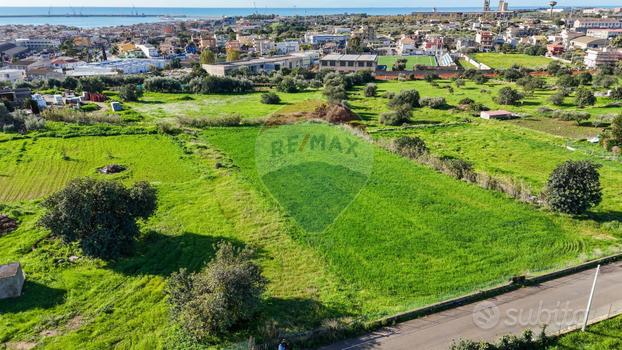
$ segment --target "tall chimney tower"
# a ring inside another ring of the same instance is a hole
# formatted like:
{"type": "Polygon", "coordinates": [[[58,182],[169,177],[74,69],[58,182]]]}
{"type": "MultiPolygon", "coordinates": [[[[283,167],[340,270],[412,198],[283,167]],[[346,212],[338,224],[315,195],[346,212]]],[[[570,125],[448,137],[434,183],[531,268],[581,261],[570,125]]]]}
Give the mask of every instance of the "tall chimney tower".
{"type": "Polygon", "coordinates": [[[490,0],[484,0],[484,4],[483,9],[484,12],[489,12],[490,10],[490,0]]]}

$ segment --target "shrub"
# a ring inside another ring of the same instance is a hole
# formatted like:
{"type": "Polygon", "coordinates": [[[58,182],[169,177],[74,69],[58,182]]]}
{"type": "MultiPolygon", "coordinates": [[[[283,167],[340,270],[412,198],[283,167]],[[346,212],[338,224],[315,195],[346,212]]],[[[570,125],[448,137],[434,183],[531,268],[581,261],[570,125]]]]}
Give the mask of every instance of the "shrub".
{"type": "Polygon", "coordinates": [[[513,105],[518,103],[524,96],[514,89],[510,87],[504,87],[499,90],[498,96],[495,98],[495,102],[502,105],[513,105]]]}
{"type": "Polygon", "coordinates": [[[196,77],[190,80],[187,89],[193,93],[209,94],[226,93],[246,93],[254,90],[254,85],[250,80],[242,78],[242,79],[230,77],[204,76],[196,77]]]}
{"type": "Polygon", "coordinates": [[[186,126],[198,128],[213,127],[218,127],[239,126],[243,120],[239,115],[236,114],[232,115],[228,115],[216,117],[202,117],[198,118],[182,117],[178,117],[178,120],[181,125],[186,126]]]}
{"type": "Polygon", "coordinates": [[[261,96],[261,102],[265,104],[279,104],[281,101],[280,97],[275,93],[273,92],[266,92],[268,93],[263,93],[261,96]]]}
{"type": "Polygon", "coordinates": [[[420,104],[421,106],[425,106],[430,108],[434,108],[436,109],[444,107],[446,105],[446,101],[445,98],[441,97],[425,97],[420,100],[420,104]]]}
{"type": "Polygon", "coordinates": [[[277,91],[287,93],[295,93],[299,91],[295,80],[291,77],[287,76],[288,77],[285,77],[278,83],[276,87],[277,91]]]}
{"type": "Polygon", "coordinates": [[[555,211],[571,214],[582,214],[592,207],[598,205],[602,199],[602,193],[598,170],[599,166],[589,161],[567,161],[558,166],[552,173],[549,178],[547,183],[546,192],[548,205],[555,211]]]}
{"type": "Polygon", "coordinates": [[[417,158],[424,154],[428,153],[428,149],[425,143],[421,138],[414,136],[415,137],[408,136],[404,136],[398,138],[393,141],[393,147],[396,152],[406,157],[413,158],[417,158]]]}
{"type": "Polygon", "coordinates": [[[577,90],[575,98],[575,102],[577,106],[582,108],[583,107],[590,105],[594,105],[596,103],[596,99],[593,93],[589,90],[584,88],[581,88],[577,90]]]}
{"type": "Polygon", "coordinates": [[[619,146],[622,145],[622,115],[618,115],[612,120],[611,125],[611,137],[614,144],[619,146]]]}
{"type": "Polygon", "coordinates": [[[554,105],[559,106],[563,104],[565,99],[565,95],[563,92],[559,92],[555,94],[550,96],[549,98],[549,102],[550,102],[554,105]]]}
{"type": "Polygon", "coordinates": [[[542,350],[547,349],[553,344],[554,340],[546,335],[544,327],[538,338],[535,338],[532,331],[528,329],[520,336],[509,335],[503,336],[496,344],[480,341],[482,342],[477,342],[469,340],[461,340],[457,343],[454,342],[450,347],[449,350],[529,350],[542,350]]]}
{"type": "Polygon", "coordinates": [[[347,94],[345,86],[342,80],[336,79],[332,79],[334,80],[329,80],[325,83],[324,88],[323,94],[326,96],[327,100],[331,103],[340,103],[344,100],[347,100],[347,94]]]}
{"type": "Polygon", "coordinates": [[[575,111],[557,110],[552,113],[552,117],[555,118],[566,121],[574,121],[578,123],[576,124],[579,124],[583,121],[589,120],[591,116],[589,113],[585,112],[575,111]]]}
{"type": "Polygon", "coordinates": [[[388,99],[392,99],[394,98],[396,94],[395,93],[391,91],[388,91],[384,93],[382,97],[388,99]]]}
{"type": "Polygon", "coordinates": [[[386,125],[397,126],[406,123],[410,122],[412,115],[412,110],[408,106],[402,105],[395,110],[391,112],[383,113],[380,118],[380,123],[386,125]]]}
{"type": "Polygon", "coordinates": [[[613,88],[611,91],[610,98],[617,100],[622,100],[622,87],[616,87],[618,88],[613,88]]]}
{"type": "Polygon", "coordinates": [[[465,81],[462,79],[456,79],[454,83],[455,83],[456,87],[461,87],[465,86],[465,81]]]}
{"type": "Polygon", "coordinates": [[[139,232],[136,220],[140,218],[147,219],[156,209],[156,191],[147,182],[140,182],[129,188],[115,181],[82,178],[73,180],[62,190],[48,197],[41,205],[47,210],[38,223],[51,231],[53,235],[59,237],[66,242],[78,242],[86,255],[102,258],[114,258],[129,253],[139,232]]]}
{"type": "Polygon", "coordinates": [[[468,180],[471,179],[474,173],[472,164],[466,161],[461,159],[448,156],[440,158],[443,162],[444,168],[444,172],[458,179],[464,179],[468,180]]]}
{"type": "Polygon", "coordinates": [[[86,124],[101,123],[118,123],[122,120],[116,115],[112,115],[101,113],[86,113],[82,111],[68,108],[48,108],[41,113],[41,115],[44,119],[52,121],[58,121],[70,123],[86,124]]]}
{"type": "Polygon", "coordinates": [[[368,97],[375,97],[377,92],[377,85],[373,83],[368,83],[365,88],[364,93],[365,96],[368,97]]]}
{"type": "Polygon", "coordinates": [[[566,74],[559,76],[557,80],[557,86],[563,88],[571,88],[576,87],[580,84],[579,83],[575,77],[570,74],[566,74]]]}
{"type": "Polygon", "coordinates": [[[159,132],[163,134],[174,135],[176,135],[182,132],[178,124],[175,123],[168,120],[159,120],[155,122],[159,132]]]}
{"type": "Polygon", "coordinates": [[[394,110],[400,108],[404,106],[411,108],[419,107],[420,106],[419,102],[420,96],[418,91],[413,89],[414,90],[405,90],[401,91],[390,100],[388,104],[389,108],[394,109],[394,110]]]}
{"type": "Polygon", "coordinates": [[[217,247],[217,251],[213,260],[197,273],[190,273],[183,269],[171,275],[167,282],[165,291],[173,319],[177,321],[188,334],[200,341],[212,336],[224,334],[243,321],[251,320],[259,309],[261,301],[261,295],[265,289],[266,281],[261,274],[261,268],[252,262],[253,251],[247,248],[239,249],[228,243],[220,243],[217,247]]]}
{"type": "Polygon", "coordinates": [[[132,84],[127,84],[120,87],[119,92],[119,97],[124,101],[137,101],[142,97],[143,93],[142,89],[138,88],[136,85],[132,84]]]}
{"type": "Polygon", "coordinates": [[[154,77],[149,79],[145,80],[144,85],[144,89],[151,92],[174,93],[182,92],[182,85],[177,79],[158,77],[154,77]]]}

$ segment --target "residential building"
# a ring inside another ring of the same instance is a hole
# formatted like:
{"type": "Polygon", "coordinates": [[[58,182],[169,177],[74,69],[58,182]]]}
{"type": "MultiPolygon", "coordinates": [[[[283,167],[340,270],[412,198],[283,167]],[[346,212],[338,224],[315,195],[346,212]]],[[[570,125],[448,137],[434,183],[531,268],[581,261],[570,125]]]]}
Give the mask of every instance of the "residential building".
{"type": "Polygon", "coordinates": [[[159,57],[159,53],[158,51],[153,45],[149,44],[143,44],[139,45],[136,45],[136,48],[142,51],[143,55],[148,58],[150,58],[159,57]]]}
{"type": "Polygon", "coordinates": [[[549,56],[559,56],[565,52],[565,48],[563,44],[558,42],[559,43],[555,43],[547,45],[547,51],[549,56]]]}
{"type": "Polygon", "coordinates": [[[19,80],[25,80],[27,76],[25,70],[21,69],[0,69],[0,81],[8,81],[12,83],[19,80]]]}
{"type": "Polygon", "coordinates": [[[595,38],[587,36],[583,36],[570,40],[570,46],[576,48],[584,50],[588,49],[601,48],[606,47],[609,43],[607,39],[603,39],[595,38]]]}
{"type": "Polygon", "coordinates": [[[327,43],[336,43],[339,45],[345,45],[349,37],[348,35],[337,34],[323,33],[305,33],[305,42],[311,44],[315,46],[320,45],[327,43]]]}
{"type": "Polygon", "coordinates": [[[605,48],[603,49],[588,49],[584,58],[584,64],[589,68],[595,68],[602,65],[608,65],[615,64],[622,60],[622,49],[605,48]]]}
{"type": "Polygon", "coordinates": [[[493,47],[494,37],[493,33],[489,31],[480,31],[476,34],[476,38],[475,40],[479,47],[484,50],[488,50],[492,48],[493,47]]]}
{"type": "Polygon", "coordinates": [[[416,42],[413,38],[403,35],[401,39],[397,42],[397,54],[401,56],[406,56],[415,54],[417,50],[416,43],[416,42]]]}
{"type": "Polygon", "coordinates": [[[580,31],[585,33],[589,29],[622,29],[622,20],[617,18],[579,18],[574,21],[573,26],[574,31],[580,31]]]}
{"type": "MultiPolygon", "coordinates": [[[[218,64],[205,64],[201,67],[211,75],[218,76],[226,76],[240,69],[247,69],[253,74],[261,73],[263,72],[268,73],[286,68],[291,69],[299,67],[309,67],[305,63],[305,58],[301,55],[285,55],[287,56],[264,57],[256,59],[247,60],[218,64]]],[[[308,59],[307,62],[311,62],[308,59]]]]}
{"type": "Polygon", "coordinates": [[[298,41],[291,40],[287,41],[277,42],[275,45],[275,49],[278,54],[283,55],[291,53],[300,51],[300,45],[298,41]]]}
{"type": "Polygon", "coordinates": [[[622,29],[588,29],[587,32],[587,36],[603,39],[609,39],[614,38],[620,35],[622,35],[622,29]]]}
{"type": "Polygon", "coordinates": [[[148,73],[152,68],[163,69],[169,62],[169,60],[163,59],[124,59],[122,60],[113,60],[94,63],[78,66],[71,70],[66,71],[66,76],[91,76],[106,75],[127,74],[135,74],[148,73]]]}
{"type": "Polygon", "coordinates": [[[320,59],[320,69],[330,69],[341,72],[353,72],[363,70],[370,70],[375,71],[378,63],[378,55],[343,55],[331,54],[325,56],[320,59]]]}
{"type": "Polygon", "coordinates": [[[24,38],[20,39],[15,39],[15,43],[19,46],[27,47],[28,49],[35,50],[43,50],[49,48],[55,48],[60,46],[60,40],[56,39],[34,38],[24,38]]]}

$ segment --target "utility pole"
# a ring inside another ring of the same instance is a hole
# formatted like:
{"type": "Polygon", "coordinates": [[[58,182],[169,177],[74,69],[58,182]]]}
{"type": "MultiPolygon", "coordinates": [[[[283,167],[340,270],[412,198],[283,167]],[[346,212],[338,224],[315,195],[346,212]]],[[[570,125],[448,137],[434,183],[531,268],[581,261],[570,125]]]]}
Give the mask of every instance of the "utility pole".
{"type": "Polygon", "coordinates": [[[584,322],[582,327],[582,331],[585,331],[588,321],[591,306],[595,290],[597,280],[600,268],[600,263],[597,267],[592,286],[585,314],[584,322]]]}

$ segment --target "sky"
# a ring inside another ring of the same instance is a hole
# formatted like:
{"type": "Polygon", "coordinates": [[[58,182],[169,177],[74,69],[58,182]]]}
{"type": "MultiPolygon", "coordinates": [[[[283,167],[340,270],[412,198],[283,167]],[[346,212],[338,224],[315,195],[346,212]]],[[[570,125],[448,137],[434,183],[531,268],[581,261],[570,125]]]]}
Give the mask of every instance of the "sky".
{"type": "MultiPolygon", "coordinates": [[[[114,7],[130,7],[134,6],[139,7],[253,7],[253,0],[87,0],[28,0],[21,2],[13,0],[0,0],[0,6],[39,6],[46,7],[53,6],[57,7],[68,6],[80,7],[87,6],[114,7]]],[[[388,1],[384,0],[342,0],[338,1],[332,0],[255,0],[256,7],[281,7],[290,8],[295,6],[300,8],[309,7],[313,8],[332,7],[349,7],[353,8],[370,7],[453,7],[457,6],[464,7],[480,7],[484,0],[464,0],[460,1],[448,0],[394,0],[388,1]]],[[[622,6],[622,1],[618,0],[557,0],[560,6],[622,6]]],[[[549,0],[509,0],[509,6],[546,6],[549,0]]],[[[491,4],[495,6],[498,0],[491,0],[491,4]]]]}

